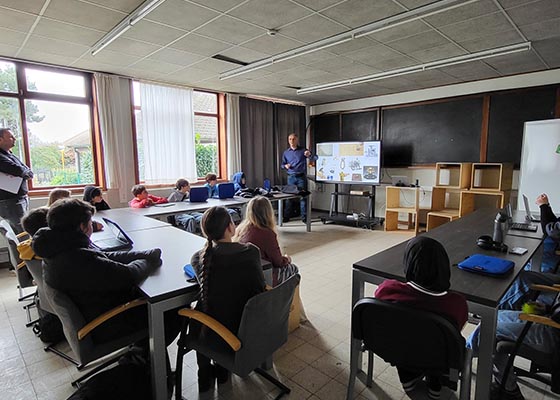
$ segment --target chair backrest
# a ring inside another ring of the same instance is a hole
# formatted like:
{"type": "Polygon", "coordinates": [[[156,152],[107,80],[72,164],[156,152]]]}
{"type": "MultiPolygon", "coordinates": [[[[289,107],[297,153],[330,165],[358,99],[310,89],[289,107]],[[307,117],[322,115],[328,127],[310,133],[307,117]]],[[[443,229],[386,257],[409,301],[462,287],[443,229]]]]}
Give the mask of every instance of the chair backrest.
{"type": "Polygon", "coordinates": [[[43,281],[43,287],[45,295],[50,303],[55,313],[59,318],[62,324],[65,336],[75,356],[80,363],[85,364],[90,361],[94,346],[90,334],[81,340],[78,339],[77,334],[79,329],[86,325],[86,321],[80,311],[71,299],[65,294],[58,290],[53,288],[43,281]]]}
{"type": "Polygon", "coordinates": [[[262,363],[287,341],[288,333],[288,319],[295,289],[300,281],[300,276],[295,274],[277,287],[253,297],[245,305],[237,337],[241,340],[242,348],[235,354],[234,367],[234,372],[242,376],[247,375],[262,363]]]}
{"type": "Polygon", "coordinates": [[[40,306],[43,310],[53,314],[56,314],[45,292],[44,285],[42,260],[36,259],[30,260],[25,260],[25,264],[33,279],[36,284],[40,302],[40,306]]]}
{"type": "Polygon", "coordinates": [[[420,369],[456,376],[458,372],[462,370],[465,353],[465,340],[455,326],[445,318],[432,312],[422,311],[406,305],[383,301],[373,298],[363,298],[357,302],[353,309],[352,316],[352,333],[354,338],[362,340],[366,349],[372,351],[390,364],[397,365],[411,369],[420,369]]]}
{"type": "Polygon", "coordinates": [[[11,264],[16,271],[16,275],[18,280],[18,283],[21,288],[24,288],[33,286],[33,279],[26,267],[18,268],[17,267],[22,260],[19,258],[19,254],[17,247],[20,241],[7,220],[1,218],[0,223],[0,233],[4,235],[8,244],[8,250],[11,264]]]}

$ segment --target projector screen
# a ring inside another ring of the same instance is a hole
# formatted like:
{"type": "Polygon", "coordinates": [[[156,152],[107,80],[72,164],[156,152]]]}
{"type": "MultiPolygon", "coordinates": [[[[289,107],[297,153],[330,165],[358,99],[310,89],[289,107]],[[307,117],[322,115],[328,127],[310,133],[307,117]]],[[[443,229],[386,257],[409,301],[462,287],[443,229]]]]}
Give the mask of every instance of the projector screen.
{"type": "Polygon", "coordinates": [[[356,184],[367,185],[378,185],[380,181],[381,161],[380,163],[381,151],[381,141],[369,141],[367,142],[340,142],[318,143],[316,153],[317,157],[316,164],[316,181],[332,183],[356,184]]]}

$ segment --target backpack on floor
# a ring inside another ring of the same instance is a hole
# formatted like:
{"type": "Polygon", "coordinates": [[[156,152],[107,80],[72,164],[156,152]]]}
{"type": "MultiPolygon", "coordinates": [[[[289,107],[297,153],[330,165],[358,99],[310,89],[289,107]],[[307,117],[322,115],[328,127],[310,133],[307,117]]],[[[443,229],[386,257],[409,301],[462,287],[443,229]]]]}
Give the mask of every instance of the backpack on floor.
{"type": "Polygon", "coordinates": [[[38,295],[35,295],[35,302],[39,316],[39,321],[33,325],[32,329],[36,336],[38,336],[42,342],[52,344],[57,343],[65,339],[62,324],[60,320],[57,316],[42,309],[38,295]]]}

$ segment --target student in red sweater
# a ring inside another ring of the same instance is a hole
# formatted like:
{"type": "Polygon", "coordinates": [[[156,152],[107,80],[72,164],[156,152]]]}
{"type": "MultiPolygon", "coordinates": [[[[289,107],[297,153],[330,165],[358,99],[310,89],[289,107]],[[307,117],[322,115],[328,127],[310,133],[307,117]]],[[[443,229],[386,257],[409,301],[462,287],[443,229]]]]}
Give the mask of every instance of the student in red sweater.
{"type": "Polygon", "coordinates": [[[135,185],[132,189],[132,193],[135,197],[129,202],[129,206],[133,208],[144,208],[149,207],[155,204],[167,203],[168,202],[167,198],[150,195],[144,185],[135,185]]]}
{"type": "MultiPolygon", "coordinates": [[[[422,236],[411,239],[406,246],[404,258],[404,266],[406,277],[405,283],[394,280],[385,280],[376,290],[375,297],[381,300],[407,304],[414,308],[434,312],[446,318],[460,330],[467,321],[467,304],[465,298],[460,294],[448,292],[450,285],[450,262],[444,247],[437,241],[431,238],[422,236]]],[[[397,366],[400,381],[405,392],[409,393],[414,390],[416,386],[425,376],[424,371],[413,371],[404,369],[397,366]]],[[[428,396],[433,399],[439,399],[442,385],[438,376],[427,376],[428,396]]]]}

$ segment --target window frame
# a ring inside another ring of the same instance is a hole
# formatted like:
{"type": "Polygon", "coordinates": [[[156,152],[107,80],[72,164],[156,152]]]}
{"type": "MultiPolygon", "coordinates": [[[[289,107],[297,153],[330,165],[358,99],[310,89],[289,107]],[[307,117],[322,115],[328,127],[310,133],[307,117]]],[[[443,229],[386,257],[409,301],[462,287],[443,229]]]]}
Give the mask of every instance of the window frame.
{"type": "MultiPolygon", "coordinates": [[[[25,62],[2,58],[0,60],[15,64],[15,68],[17,87],[17,92],[5,92],[0,89],[0,96],[18,99],[20,124],[21,130],[21,142],[23,149],[24,163],[32,167],[27,126],[27,121],[25,117],[25,100],[31,100],[46,101],[87,105],[89,108],[90,126],[93,166],[93,170],[94,182],[85,184],[62,185],[61,187],[71,189],[82,189],[86,186],[91,184],[105,188],[102,172],[102,162],[99,158],[100,145],[97,120],[96,105],[93,94],[93,74],[87,72],[72,70],[64,68],[47,66],[25,62]],[[85,97],[47,93],[35,91],[28,91],[25,68],[31,68],[37,70],[80,76],[84,78],[85,84],[85,97]]],[[[48,194],[51,189],[59,186],[42,186],[37,188],[33,186],[32,179],[29,182],[29,196],[42,196],[48,194]]]]}
{"type": "MultiPolygon", "coordinates": [[[[194,91],[216,95],[217,99],[217,113],[200,112],[194,111],[194,117],[199,116],[211,117],[217,119],[218,134],[217,141],[218,165],[218,171],[215,172],[218,176],[218,181],[227,181],[227,146],[226,123],[226,109],[225,94],[206,90],[193,89],[194,91]]],[[[130,80],[131,114],[133,134],[134,154],[134,160],[135,182],[138,184],[145,184],[145,182],[140,180],[139,161],[137,141],[137,129],[135,111],[141,111],[141,106],[136,105],[134,101],[134,82],[141,82],[138,80],[130,80]]],[[[160,188],[169,187],[169,184],[174,184],[173,181],[168,183],[150,184],[145,186],[152,188],[160,188]]],[[[204,177],[197,177],[196,185],[205,183],[204,177]]]]}

